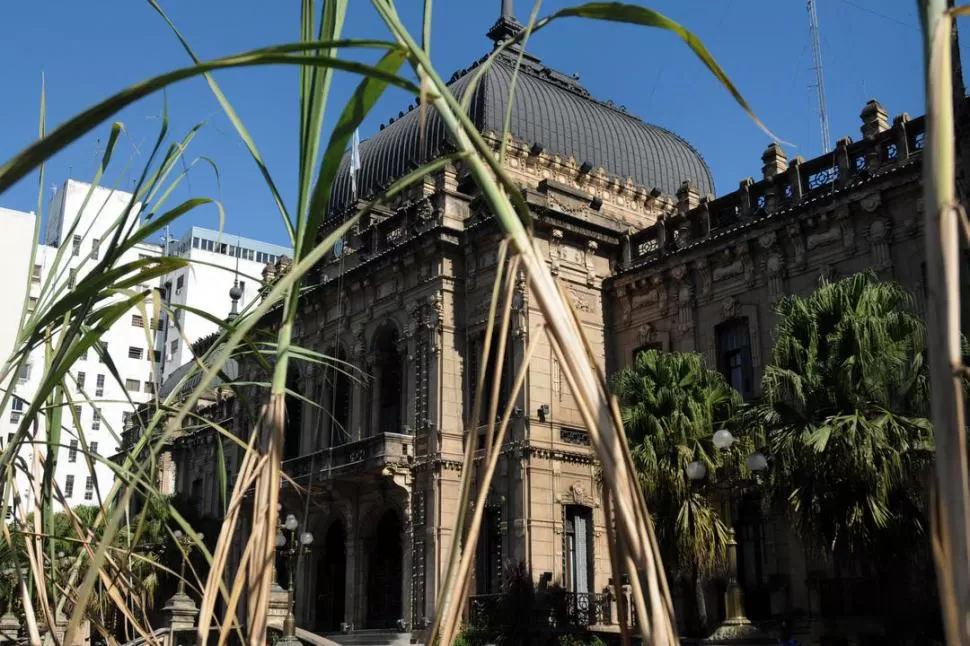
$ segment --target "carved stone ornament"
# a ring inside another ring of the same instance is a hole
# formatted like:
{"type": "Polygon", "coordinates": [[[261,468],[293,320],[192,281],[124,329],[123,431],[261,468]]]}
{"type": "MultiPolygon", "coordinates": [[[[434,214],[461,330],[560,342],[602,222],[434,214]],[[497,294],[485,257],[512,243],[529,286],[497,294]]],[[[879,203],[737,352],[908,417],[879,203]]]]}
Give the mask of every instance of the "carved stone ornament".
{"type": "Polygon", "coordinates": [[[806,236],[806,245],[808,250],[811,250],[834,243],[842,237],[842,232],[838,227],[832,226],[831,219],[828,215],[824,214],[817,217],[814,231],[806,236]]]}
{"type": "Polygon", "coordinates": [[[735,258],[730,249],[726,249],[717,256],[717,264],[712,272],[712,279],[716,282],[744,274],[745,269],[744,264],[741,258],[735,258]]]}
{"type": "Polygon", "coordinates": [[[804,266],[805,260],[805,252],[803,234],[799,222],[792,222],[786,227],[786,232],[793,249],[793,265],[798,268],[804,266]]]}
{"type": "Polygon", "coordinates": [[[784,255],[776,250],[769,253],[765,262],[765,271],[769,293],[772,299],[776,299],[783,295],[784,288],[783,284],[784,276],[784,255]]]}
{"type": "Polygon", "coordinates": [[[587,492],[584,484],[580,482],[576,482],[570,486],[569,489],[563,497],[563,501],[567,504],[573,504],[589,506],[593,506],[593,500],[591,495],[587,492]]]}
{"type": "Polygon", "coordinates": [[[872,222],[869,229],[870,254],[872,267],[878,270],[886,269],[891,266],[891,259],[889,245],[891,236],[888,221],[882,217],[872,222]]]}
{"type": "Polygon", "coordinates": [[[871,213],[880,207],[882,203],[880,192],[873,192],[863,197],[859,202],[861,207],[867,212],[871,213]]]}
{"type": "Polygon", "coordinates": [[[637,333],[637,339],[638,345],[642,345],[656,341],[657,334],[655,328],[648,323],[645,323],[639,327],[637,333]]]}
{"type": "Polygon", "coordinates": [[[722,320],[727,320],[735,318],[740,315],[740,305],[736,298],[729,296],[722,303],[722,308],[721,312],[722,320]]]}
{"type": "Polygon", "coordinates": [[[702,258],[695,262],[695,269],[698,275],[700,286],[700,292],[702,297],[709,297],[712,291],[712,274],[709,263],[706,259],[702,258]]]}

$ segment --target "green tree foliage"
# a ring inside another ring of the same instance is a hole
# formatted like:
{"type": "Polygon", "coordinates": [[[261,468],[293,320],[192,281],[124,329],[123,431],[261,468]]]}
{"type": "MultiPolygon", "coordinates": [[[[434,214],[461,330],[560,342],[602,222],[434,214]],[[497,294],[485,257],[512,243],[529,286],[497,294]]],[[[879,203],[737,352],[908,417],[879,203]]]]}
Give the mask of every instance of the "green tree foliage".
{"type": "MultiPolygon", "coordinates": [[[[689,479],[686,466],[694,460],[706,466],[708,483],[714,483],[727,455],[711,446],[713,432],[729,425],[741,402],[741,397],[719,373],[706,367],[700,354],[692,353],[666,353],[650,350],[638,354],[633,366],[623,370],[614,377],[614,389],[619,399],[622,418],[630,444],[633,459],[654,525],[665,565],[686,576],[707,578],[723,567],[726,552],[727,528],[709,495],[689,479]]],[[[729,452],[740,458],[745,443],[739,441],[729,452]]]]}
{"type": "Polygon", "coordinates": [[[839,554],[872,554],[873,548],[906,548],[924,529],[923,476],[932,458],[933,434],[927,416],[928,386],[925,353],[925,324],[915,312],[913,296],[894,282],[881,281],[869,271],[834,282],[823,280],[811,295],[784,297],[775,308],[780,318],[770,362],[762,380],[763,402],[752,410],[767,432],[774,461],[770,479],[770,496],[785,511],[798,535],[810,546],[839,554]]]}

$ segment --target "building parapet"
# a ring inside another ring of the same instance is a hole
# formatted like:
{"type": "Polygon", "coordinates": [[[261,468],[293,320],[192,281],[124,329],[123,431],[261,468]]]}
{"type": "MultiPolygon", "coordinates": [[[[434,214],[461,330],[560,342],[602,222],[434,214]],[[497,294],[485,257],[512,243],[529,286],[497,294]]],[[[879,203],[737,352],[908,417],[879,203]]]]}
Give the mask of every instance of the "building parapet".
{"type": "Polygon", "coordinates": [[[874,100],[867,103],[861,114],[863,138],[855,143],[848,136],[839,140],[834,151],[807,161],[797,156],[789,162],[782,148],[773,142],[762,155],[762,179],[745,178],[737,191],[715,198],[711,196],[699,197],[695,188],[686,182],[678,192],[678,207],[675,215],[659,219],[655,224],[630,236],[630,251],[624,254],[623,271],[650,264],[666,256],[720,236],[741,225],[790,210],[823,196],[837,193],[909,164],[921,156],[925,133],[925,117],[912,119],[905,113],[895,117],[889,127],[885,110],[874,100]]]}

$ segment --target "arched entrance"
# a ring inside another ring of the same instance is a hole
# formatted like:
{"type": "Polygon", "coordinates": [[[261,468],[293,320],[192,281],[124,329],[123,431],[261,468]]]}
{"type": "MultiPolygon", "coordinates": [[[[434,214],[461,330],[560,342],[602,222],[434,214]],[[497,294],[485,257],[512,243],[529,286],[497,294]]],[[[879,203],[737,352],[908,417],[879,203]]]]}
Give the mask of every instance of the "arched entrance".
{"type": "Polygon", "coordinates": [[[370,542],[368,553],[367,590],[367,628],[393,628],[402,615],[402,560],[401,525],[397,514],[392,510],[388,510],[383,515],[370,542]]]}
{"type": "Polygon", "coordinates": [[[325,538],[323,555],[318,563],[317,574],[318,606],[317,623],[319,632],[338,632],[345,617],[346,563],[346,554],[345,547],[346,533],[341,520],[335,520],[330,526],[325,538]]]}
{"type": "Polygon", "coordinates": [[[391,324],[385,324],[377,332],[374,339],[375,359],[375,369],[376,407],[374,411],[373,433],[402,433],[403,420],[403,359],[398,349],[399,334],[391,324]]]}

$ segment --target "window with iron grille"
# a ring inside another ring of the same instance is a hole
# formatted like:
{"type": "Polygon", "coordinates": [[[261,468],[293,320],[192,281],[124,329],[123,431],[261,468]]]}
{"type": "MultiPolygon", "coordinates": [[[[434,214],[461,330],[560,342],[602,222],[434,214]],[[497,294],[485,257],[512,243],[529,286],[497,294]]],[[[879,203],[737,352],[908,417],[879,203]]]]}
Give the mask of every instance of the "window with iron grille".
{"type": "Polygon", "coordinates": [[[78,440],[72,439],[69,444],[68,461],[70,463],[75,463],[77,459],[78,451],[78,440]]]}
{"type": "Polygon", "coordinates": [[[98,374],[96,378],[96,396],[103,396],[104,392],[105,378],[105,374],[98,374]]]}
{"type": "Polygon", "coordinates": [[[128,351],[129,358],[136,359],[142,359],[144,355],[144,348],[131,346],[128,351]]]}
{"type": "Polygon", "coordinates": [[[64,494],[65,498],[70,498],[73,496],[75,476],[70,474],[66,476],[64,490],[64,494]]]}
{"type": "Polygon", "coordinates": [[[92,476],[86,476],[84,500],[92,500],[94,492],[94,484],[92,476]]]}
{"type": "Polygon", "coordinates": [[[80,252],[82,236],[74,234],[72,241],[72,256],[79,256],[80,252]]]}
{"type": "Polygon", "coordinates": [[[715,330],[718,368],[730,385],[747,399],[753,395],[753,386],[749,326],[747,317],[739,317],[718,325],[715,330]]]}
{"type": "Polygon", "coordinates": [[[95,408],[94,410],[92,422],[92,430],[99,430],[101,425],[101,408],[95,408]]]}
{"type": "Polygon", "coordinates": [[[592,510],[588,507],[577,505],[568,505],[565,509],[564,537],[565,543],[564,547],[566,588],[569,592],[584,594],[591,592],[593,585],[593,533],[592,510]]]}
{"type": "Polygon", "coordinates": [[[128,378],[125,382],[125,387],[127,391],[132,392],[138,392],[140,389],[140,384],[139,380],[128,378]]]}
{"type": "Polygon", "coordinates": [[[133,327],[142,328],[144,327],[144,321],[142,316],[138,314],[133,314],[131,318],[131,324],[133,327]]]}
{"type": "Polygon", "coordinates": [[[99,258],[99,246],[100,242],[99,238],[93,238],[92,243],[92,247],[90,255],[90,258],[96,260],[99,258]]]}
{"type": "Polygon", "coordinates": [[[78,372],[76,378],[77,391],[79,392],[83,390],[85,384],[86,376],[85,372],[78,372]]]}
{"type": "Polygon", "coordinates": [[[32,366],[33,365],[29,363],[24,363],[20,369],[19,376],[19,381],[24,382],[28,381],[30,377],[32,366]]]}
{"type": "Polygon", "coordinates": [[[89,446],[90,452],[91,454],[95,456],[99,455],[98,450],[98,442],[96,441],[92,441],[89,446]]]}

